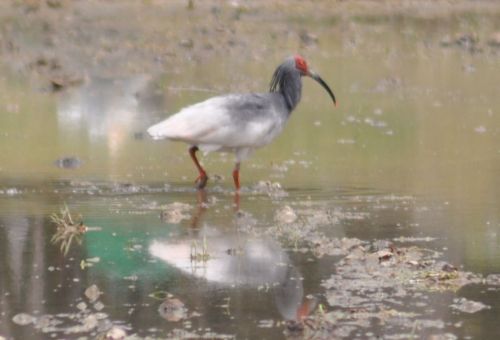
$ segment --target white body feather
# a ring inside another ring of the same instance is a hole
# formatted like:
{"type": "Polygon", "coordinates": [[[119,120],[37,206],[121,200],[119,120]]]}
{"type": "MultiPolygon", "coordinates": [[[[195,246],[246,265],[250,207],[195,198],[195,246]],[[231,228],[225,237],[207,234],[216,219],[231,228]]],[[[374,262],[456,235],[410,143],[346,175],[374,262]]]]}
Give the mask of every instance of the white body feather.
{"type": "Polygon", "coordinates": [[[289,115],[279,104],[269,100],[265,108],[265,114],[253,114],[249,112],[231,112],[227,102],[240,100],[241,95],[225,95],[227,96],[214,97],[202,102],[185,108],[161,122],[150,127],[147,132],[154,139],[167,139],[185,142],[199,147],[203,152],[218,151],[231,151],[236,153],[237,160],[241,161],[248,157],[254,150],[270,143],[283,129],[289,115]]]}

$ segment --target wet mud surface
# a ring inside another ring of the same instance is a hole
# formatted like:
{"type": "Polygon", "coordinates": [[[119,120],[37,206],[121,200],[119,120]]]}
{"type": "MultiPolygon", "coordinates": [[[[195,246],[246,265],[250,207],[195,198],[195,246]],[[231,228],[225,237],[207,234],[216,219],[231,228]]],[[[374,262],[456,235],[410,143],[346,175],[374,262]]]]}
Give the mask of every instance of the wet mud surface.
{"type": "MultiPolygon", "coordinates": [[[[147,186],[118,194],[81,193],[83,188],[74,187],[76,194],[64,194],[65,200],[73,203],[68,209],[84,211],[83,225],[75,216],[68,218],[63,208],[58,219],[46,220],[39,226],[47,236],[43,267],[26,265],[38,278],[35,282],[48,290],[40,307],[30,309],[18,300],[20,291],[12,287],[4,290],[5,301],[15,308],[8,321],[18,334],[36,334],[66,338],[80,336],[107,338],[119,337],[190,338],[196,337],[223,338],[255,337],[324,338],[401,338],[424,337],[451,339],[463,337],[469,331],[464,325],[468,315],[477,315],[497,308],[497,304],[485,296],[499,294],[498,274],[486,275],[465,270],[460,263],[452,263],[440,246],[447,243],[436,236],[401,236],[407,233],[388,232],[383,240],[348,236],[349,224],[381,223],[373,211],[374,206],[383,205],[382,211],[392,211],[411,206],[414,210],[423,203],[409,196],[361,195],[357,189],[330,193],[328,201],[313,194],[308,200],[295,200],[291,194],[275,197],[275,189],[263,190],[260,183],[258,193],[242,193],[240,210],[235,211],[234,194],[230,191],[200,195],[193,190],[179,193],[147,186]],[[72,232],[77,237],[66,255],[62,244],[72,232]],[[473,298],[461,294],[467,286],[485,292],[473,298]],[[263,206],[251,204],[253,198],[261,201],[263,206]],[[54,303],[62,293],[62,304],[54,303]]],[[[22,193],[8,200],[26,200],[31,194],[22,193]]],[[[401,215],[393,214],[394,220],[401,221],[401,215]]]]}

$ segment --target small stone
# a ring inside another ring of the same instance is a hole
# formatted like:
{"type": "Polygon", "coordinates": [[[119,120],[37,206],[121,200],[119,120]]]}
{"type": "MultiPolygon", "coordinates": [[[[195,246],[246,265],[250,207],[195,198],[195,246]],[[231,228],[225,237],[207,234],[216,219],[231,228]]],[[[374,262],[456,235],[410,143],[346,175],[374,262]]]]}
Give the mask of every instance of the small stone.
{"type": "Polygon", "coordinates": [[[124,339],[126,336],[126,332],[122,329],[116,326],[114,326],[106,333],[105,338],[106,339],[113,339],[111,340],[120,339],[124,339]]]}
{"type": "Polygon", "coordinates": [[[99,301],[97,301],[93,306],[95,310],[100,311],[105,307],[103,303],[99,301]]]}
{"type": "Polygon", "coordinates": [[[160,305],[158,310],[161,316],[168,321],[175,322],[179,321],[187,317],[187,311],[185,307],[183,302],[176,298],[172,298],[166,300],[160,305]]]}
{"type": "Polygon", "coordinates": [[[87,304],[86,303],[82,301],[83,302],[81,302],[76,305],[77,309],[81,310],[79,311],[83,311],[87,308],[87,304]]]}
{"type": "Polygon", "coordinates": [[[16,314],[12,319],[12,321],[16,324],[23,326],[33,323],[35,320],[36,319],[32,316],[26,313],[18,313],[20,314],[16,314]]]}
{"type": "Polygon", "coordinates": [[[96,285],[94,285],[96,284],[92,285],[85,290],[85,295],[90,301],[92,303],[96,301],[102,293],[96,285]]]}

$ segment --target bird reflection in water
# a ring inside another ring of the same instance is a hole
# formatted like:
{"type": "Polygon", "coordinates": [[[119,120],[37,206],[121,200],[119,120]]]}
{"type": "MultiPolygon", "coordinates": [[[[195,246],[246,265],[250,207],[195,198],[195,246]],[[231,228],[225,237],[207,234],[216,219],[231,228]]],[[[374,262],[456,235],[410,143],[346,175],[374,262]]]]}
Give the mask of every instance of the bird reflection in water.
{"type": "Polygon", "coordinates": [[[177,239],[153,239],[148,249],[150,254],[192,278],[203,279],[209,283],[230,289],[247,288],[259,289],[263,287],[269,288],[272,294],[276,308],[291,330],[300,330],[307,315],[315,309],[316,299],[309,299],[304,297],[303,279],[300,273],[280,244],[276,241],[270,238],[263,239],[239,233],[236,228],[231,233],[216,227],[204,225],[198,228],[202,217],[208,208],[206,191],[198,189],[198,209],[195,213],[191,222],[191,227],[196,227],[195,232],[177,239]],[[195,252],[206,254],[203,256],[193,256],[193,244],[199,245],[195,252]]]}
{"type": "MultiPolygon", "coordinates": [[[[197,206],[196,210],[192,216],[190,226],[194,229],[198,228],[199,224],[202,219],[202,217],[207,210],[210,204],[209,203],[207,193],[205,189],[198,189],[196,192],[197,202],[197,206]]],[[[237,216],[241,215],[240,206],[240,192],[236,191],[233,198],[233,209],[237,216]]]]}

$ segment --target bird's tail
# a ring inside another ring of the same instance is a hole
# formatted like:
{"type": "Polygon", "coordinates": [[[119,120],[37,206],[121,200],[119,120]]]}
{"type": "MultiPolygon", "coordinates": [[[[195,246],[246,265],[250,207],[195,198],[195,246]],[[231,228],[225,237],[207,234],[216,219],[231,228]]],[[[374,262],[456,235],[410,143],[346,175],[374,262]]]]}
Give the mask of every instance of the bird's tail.
{"type": "Polygon", "coordinates": [[[147,129],[147,133],[155,140],[164,139],[168,137],[168,135],[165,130],[168,130],[166,125],[167,125],[165,121],[164,121],[150,127],[147,129]]]}

